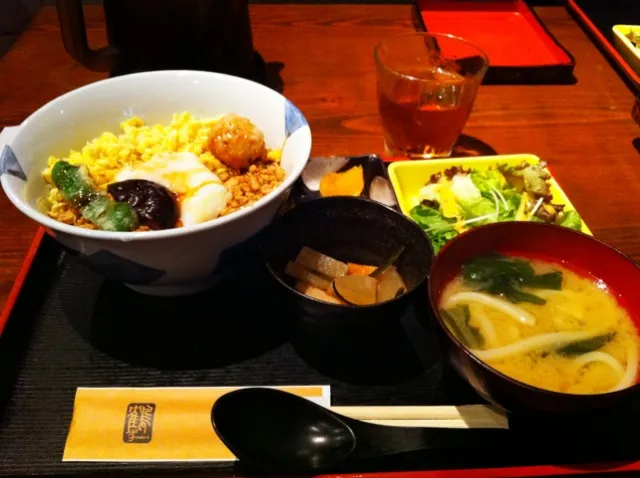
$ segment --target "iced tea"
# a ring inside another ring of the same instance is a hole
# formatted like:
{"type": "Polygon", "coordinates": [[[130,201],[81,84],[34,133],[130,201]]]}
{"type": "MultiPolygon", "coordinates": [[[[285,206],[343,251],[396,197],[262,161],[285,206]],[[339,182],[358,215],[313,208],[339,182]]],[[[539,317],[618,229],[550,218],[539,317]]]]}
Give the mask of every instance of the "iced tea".
{"type": "Polygon", "coordinates": [[[469,43],[448,35],[426,34],[412,34],[399,37],[384,42],[376,48],[377,72],[377,89],[379,110],[385,141],[386,154],[397,156],[406,156],[410,158],[429,158],[449,156],[470,114],[478,87],[487,68],[486,56],[469,43]]]}

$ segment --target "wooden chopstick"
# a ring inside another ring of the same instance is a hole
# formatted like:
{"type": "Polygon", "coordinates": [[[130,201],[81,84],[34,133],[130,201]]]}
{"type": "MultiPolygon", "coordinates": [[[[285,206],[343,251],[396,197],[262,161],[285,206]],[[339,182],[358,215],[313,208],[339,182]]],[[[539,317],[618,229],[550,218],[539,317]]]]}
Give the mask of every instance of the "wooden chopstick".
{"type": "Polygon", "coordinates": [[[352,418],[385,425],[431,427],[472,428],[509,428],[508,420],[505,414],[498,410],[486,405],[467,405],[463,406],[413,406],[383,407],[379,406],[367,407],[331,407],[332,411],[352,418]]]}
{"type": "Polygon", "coordinates": [[[487,422],[475,421],[468,422],[461,420],[365,420],[365,422],[373,424],[389,426],[414,427],[433,428],[499,428],[508,429],[509,427],[507,422],[502,423],[494,421],[485,421],[487,422]]]}

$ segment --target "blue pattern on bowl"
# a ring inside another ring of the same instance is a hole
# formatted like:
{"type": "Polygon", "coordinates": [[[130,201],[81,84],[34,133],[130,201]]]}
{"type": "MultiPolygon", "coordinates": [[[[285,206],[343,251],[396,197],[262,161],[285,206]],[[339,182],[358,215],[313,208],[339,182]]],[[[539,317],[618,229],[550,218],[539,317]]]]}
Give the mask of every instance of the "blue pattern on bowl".
{"type": "Polygon", "coordinates": [[[285,105],[285,129],[287,138],[297,130],[302,127],[309,124],[306,119],[295,105],[288,100],[286,100],[285,105]]]}
{"type": "Polygon", "coordinates": [[[19,163],[17,158],[11,147],[9,145],[5,145],[5,146],[0,154],[0,175],[9,174],[26,182],[27,178],[22,168],[19,163]]]}
{"type": "Polygon", "coordinates": [[[91,269],[111,279],[125,283],[137,285],[143,285],[151,283],[161,278],[167,272],[143,265],[142,265],[125,258],[120,257],[106,250],[102,250],[98,252],[90,255],[81,255],[79,259],[91,269]]]}

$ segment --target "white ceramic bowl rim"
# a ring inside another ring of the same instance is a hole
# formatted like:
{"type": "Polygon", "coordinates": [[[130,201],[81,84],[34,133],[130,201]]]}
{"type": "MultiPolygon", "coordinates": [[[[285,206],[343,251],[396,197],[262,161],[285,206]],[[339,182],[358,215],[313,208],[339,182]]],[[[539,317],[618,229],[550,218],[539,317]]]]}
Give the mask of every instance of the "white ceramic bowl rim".
{"type": "MultiPolygon", "coordinates": [[[[116,232],[97,230],[93,230],[65,224],[47,216],[28,204],[5,183],[7,174],[2,174],[0,181],[6,194],[14,205],[23,213],[43,226],[67,234],[86,238],[119,241],[123,242],[166,239],[178,237],[214,228],[243,217],[264,206],[292,185],[305,167],[306,161],[296,164],[293,170],[289,173],[278,187],[254,203],[225,216],[221,217],[196,225],[165,230],[138,232],[116,232]]],[[[219,73],[191,70],[162,70],[149,72],[136,73],[97,81],[66,93],[48,102],[25,119],[21,126],[25,126],[31,121],[44,114],[44,110],[55,105],[67,98],[84,93],[105,83],[125,82],[135,77],[163,74],[187,75],[194,74],[205,74],[228,78],[232,81],[256,85],[269,90],[288,101],[283,95],[265,86],[247,79],[219,73]]],[[[308,127],[307,119],[300,113],[304,125],[308,127]]]]}

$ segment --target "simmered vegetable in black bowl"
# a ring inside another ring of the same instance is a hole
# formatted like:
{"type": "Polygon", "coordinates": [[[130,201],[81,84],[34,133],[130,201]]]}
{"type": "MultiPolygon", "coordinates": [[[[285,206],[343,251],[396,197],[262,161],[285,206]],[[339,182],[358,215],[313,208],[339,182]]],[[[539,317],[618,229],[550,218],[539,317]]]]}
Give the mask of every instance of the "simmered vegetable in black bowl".
{"type": "Polygon", "coordinates": [[[263,257],[268,270],[287,295],[296,315],[303,320],[316,325],[330,327],[364,326],[375,321],[398,320],[408,305],[412,294],[427,278],[433,255],[432,249],[426,235],[414,222],[391,209],[368,199],[352,197],[332,197],[309,201],[295,207],[276,220],[265,233],[261,246],[263,257]]]}

